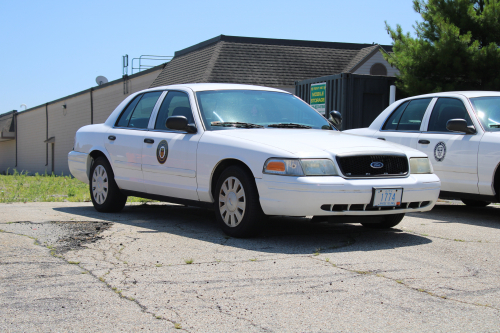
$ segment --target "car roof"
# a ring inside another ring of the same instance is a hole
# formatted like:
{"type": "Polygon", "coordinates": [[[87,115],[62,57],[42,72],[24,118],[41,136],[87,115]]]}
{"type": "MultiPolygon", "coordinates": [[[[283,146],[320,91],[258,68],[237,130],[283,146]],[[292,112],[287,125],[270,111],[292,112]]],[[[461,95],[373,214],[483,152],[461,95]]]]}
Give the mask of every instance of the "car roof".
{"type": "Polygon", "coordinates": [[[448,92],[444,92],[427,94],[409,97],[408,99],[420,98],[427,97],[437,97],[452,96],[456,96],[460,95],[469,98],[479,97],[492,96],[499,96],[500,98],[500,92],[496,91],[452,91],[448,92]]]}
{"type": "Polygon", "coordinates": [[[290,94],[289,92],[274,88],[268,87],[241,84],[225,83],[190,83],[186,84],[179,84],[163,86],[160,86],[145,90],[142,91],[168,90],[183,88],[188,88],[195,92],[202,91],[225,90],[252,90],[265,91],[280,92],[290,94]]]}

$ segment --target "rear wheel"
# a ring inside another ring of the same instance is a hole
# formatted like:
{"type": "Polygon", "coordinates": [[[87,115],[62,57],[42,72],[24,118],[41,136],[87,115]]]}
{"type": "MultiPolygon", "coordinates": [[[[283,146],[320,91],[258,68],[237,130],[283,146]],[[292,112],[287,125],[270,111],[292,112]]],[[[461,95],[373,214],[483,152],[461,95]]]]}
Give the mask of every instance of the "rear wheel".
{"type": "Polygon", "coordinates": [[[114,179],[114,175],[111,167],[108,161],[105,157],[98,157],[95,161],[90,170],[90,177],[89,186],[91,199],[96,210],[102,212],[117,212],[122,210],[127,200],[127,196],[123,195],[117,185],[114,179]]]}
{"type": "Polygon", "coordinates": [[[485,201],[477,200],[461,199],[462,202],[466,205],[472,207],[484,207],[490,204],[490,202],[485,201]]]}
{"type": "Polygon", "coordinates": [[[369,222],[365,223],[361,223],[364,227],[374,229],[388,229],[393,227],[397,225],[401,222],[405,215],[405,213],[400,214],[386,215],[382,216],[382,221],[378,222],[369,223],[369,222]]]}
{"type": "Polygon", "coordinates": [[[215,210],[217,221],[222,230],[227,234],[234,237],[243,238],[255,236],[262,231],[265,216],[260,205],[258,192],[253,177],[245,170],[238,166],[231,166],[222,172],[217,182],[215,194],[215,210]]]}

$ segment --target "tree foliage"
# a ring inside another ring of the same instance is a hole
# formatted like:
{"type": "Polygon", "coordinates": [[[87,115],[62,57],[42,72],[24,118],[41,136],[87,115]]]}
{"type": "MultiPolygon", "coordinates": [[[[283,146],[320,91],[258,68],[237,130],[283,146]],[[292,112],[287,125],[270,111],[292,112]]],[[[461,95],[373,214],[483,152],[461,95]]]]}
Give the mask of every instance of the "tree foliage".
{"type": "Polygon", "coordinates": [[[400,25],[393,29],[386,23],[386,28],[393,41],[393,53],[385,55],[387,61],[400,71],[397,84],[398,88],[410,95],[442,91],[461,90],[500,90],[500,0],[413,0],[413,6],[415,11],[422,15],[423,22],[417,22],[414,26],[416,37],[412,37],[409,33],[404,34],[400,25]]]}

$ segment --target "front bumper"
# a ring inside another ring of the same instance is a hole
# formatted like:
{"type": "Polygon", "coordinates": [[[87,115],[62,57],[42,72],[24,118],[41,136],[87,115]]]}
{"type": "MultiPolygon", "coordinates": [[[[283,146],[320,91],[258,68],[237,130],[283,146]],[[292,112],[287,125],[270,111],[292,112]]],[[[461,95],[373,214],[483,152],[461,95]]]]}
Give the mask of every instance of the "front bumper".
{"type": "Polygon", "coordinates": [[[88,168],[89,154],[73,151],[68,152],[68,163],[69,169],[72,175],[79,180],[85,183],[89,183],[88,172],[88,168]]]}
{"type": "Polygon", "coordinates": [[[260,179],[255,179],[260,197],[260,203],[265,214],[270,215],[303,216],[361,215],[384,215],[411,212],[419,212],[431,210],[437,201],[440,190],[440,180],[435,174],[418,174],[403,178],[345,179],[337,176],[325,177],[294,177],[270,175],[266,174],[260,179]],[[370,204],[374,187],[381,188],[403,188],[402,206],[397,208],[370,208],[370,204]]]}

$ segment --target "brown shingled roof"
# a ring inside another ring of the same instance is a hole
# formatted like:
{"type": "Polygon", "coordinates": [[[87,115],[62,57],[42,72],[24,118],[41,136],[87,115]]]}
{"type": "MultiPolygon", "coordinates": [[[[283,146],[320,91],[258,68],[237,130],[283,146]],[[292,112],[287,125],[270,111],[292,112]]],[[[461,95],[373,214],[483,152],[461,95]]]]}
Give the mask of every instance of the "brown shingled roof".
{"type": "Polygon", "coordinates": [[[341,73],[354,66],[380,46],[368,44],[322,42],[225,36],[222,35],[212,39],[177,52],[172,60],[167,64],[162,72],[152,84],[151,87],[180,83],[217,82],[252,84],[268,86],[293,86],[295,81],[316,77],[341,73]]]}

